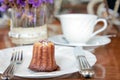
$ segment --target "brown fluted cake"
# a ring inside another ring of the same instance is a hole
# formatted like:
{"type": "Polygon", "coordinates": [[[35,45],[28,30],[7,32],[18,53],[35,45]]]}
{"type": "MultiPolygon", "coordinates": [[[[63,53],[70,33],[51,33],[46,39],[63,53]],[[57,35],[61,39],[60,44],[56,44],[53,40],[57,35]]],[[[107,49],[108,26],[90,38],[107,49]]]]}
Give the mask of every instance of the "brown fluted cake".
{"type": "Polygon", "coordinates": [[[57,70],[58,67],[55,60],[54,51],[54,43],[53,43],[49,41],[44,41],[46,40],[34,43],[33,48],[33,53],[31,62],[29,66],[29,70],[30,69],[34,71],[37,71],[48,72],[57,70]]]}

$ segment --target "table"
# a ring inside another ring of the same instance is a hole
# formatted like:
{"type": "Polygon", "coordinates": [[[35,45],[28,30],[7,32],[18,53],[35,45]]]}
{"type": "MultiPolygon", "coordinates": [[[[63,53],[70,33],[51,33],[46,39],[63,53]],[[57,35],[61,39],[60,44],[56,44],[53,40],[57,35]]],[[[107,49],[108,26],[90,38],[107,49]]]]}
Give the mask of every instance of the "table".
{"type": "MultiPolygon", "coordinates": [[[[105,74],[104,76],[103,74],[103,78],[93,78],[89,80],[101,80],[99,79],[104,80],[120,80],[120,44],[119,46],[120,42],[120,32],[117,33],[118,36],[116,37],[112,37],[111,39],[111,43],[104,46],[99,46],[101,47],[96,48],[93,54],[96,56],[97,60],[96,64],[93,66],[95,67],[93,67],[97,74],[98,75],[102,74],[101,73],[100,69],[98,69],[98,66],[104,69],[105,71],[104,75],[105,74]]],[[[11,43],[10,38],[8,36],[9,27],[5,27],[7,28],[0,29],[0,50],[8,47],[15,46],[15,45],[11,43]]],[[[77,72],[75,73],[69,74],[53,78],[51,78],[52,80],[61,79],[75,79],[84,80],[84,78],[77,72]]],[[[31,79],[16,77],[15,77],[11,80],[40,80],[38,79],[31,79]]],[[[47,79],[41,79],[44,80],[49,80],[47,79]]]]}

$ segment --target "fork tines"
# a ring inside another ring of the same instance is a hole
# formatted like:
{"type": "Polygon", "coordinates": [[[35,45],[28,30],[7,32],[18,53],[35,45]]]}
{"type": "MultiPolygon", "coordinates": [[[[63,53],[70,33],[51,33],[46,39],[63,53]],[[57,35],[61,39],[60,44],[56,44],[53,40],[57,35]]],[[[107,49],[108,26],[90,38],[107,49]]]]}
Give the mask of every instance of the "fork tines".
{"type": "Polygon", "coordinates": [[[10,79],[14,76],[15,64],[21,64],[23,60],[23,51],[21,50],[17,51],[14,51],[12,54],[9,66],[7,68],[3,73],[1,76],[2,79],[5,80],[9,80],[10,79]]]}
{"type": "Polygon", "coordinates": [[[11,62],[17,62],[19,65],[19,61],[20,63],[23,59],[23,50],[18,50],[20,51],[15,51],[12,53],[11,62]]]}
{"type": "Polygon", "coordinates": [[[22,63],[23,59],[23,50],[19,50],[18,52],[17,50],[13,52],[12,55],[10,62],[13,63],[19,64],[22,63]]]}
{"type": "Polygon", "coordinates": [[[91,67],[85,56],[81,56],[83,55],[79,56],[78,57],[81,69],[87,69],[91,68],[91,67]]]}
{"type": "Polygon", "coordinates": [[[7,80],[11,78],[12,77],[14,76],[12,75],[14,71],[14,64],[10,64],[4,72],[2,76],[0,77],[4,80],[7,80]]]}

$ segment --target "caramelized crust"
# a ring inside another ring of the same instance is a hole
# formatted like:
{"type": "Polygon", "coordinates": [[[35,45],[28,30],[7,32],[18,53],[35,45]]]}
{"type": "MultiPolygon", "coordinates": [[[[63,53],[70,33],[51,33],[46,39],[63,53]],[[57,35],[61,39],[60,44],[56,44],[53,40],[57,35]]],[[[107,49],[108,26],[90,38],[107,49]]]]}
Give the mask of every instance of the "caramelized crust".
{"type": "Polygon", "coordinates": [[[49,71],[47,72],[57,70],[58,67],[55,60],[54,49],[55,48],[53,43],[49,41],[42,41],[40,42],[36,42],[33,46],[33,54],[32,59],[30,63],[29,68],[30,69],[34,71],[42,71],[46,72],[49,71]]]}

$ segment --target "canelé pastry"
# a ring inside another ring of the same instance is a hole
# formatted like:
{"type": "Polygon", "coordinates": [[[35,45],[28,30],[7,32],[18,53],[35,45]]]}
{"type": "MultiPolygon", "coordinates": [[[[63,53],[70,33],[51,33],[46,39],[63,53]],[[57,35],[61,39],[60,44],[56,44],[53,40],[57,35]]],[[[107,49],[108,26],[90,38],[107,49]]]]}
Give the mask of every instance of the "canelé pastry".
{"type": "Polygon", "coordinates": [[[55,46],[54,48],[54,43],[49,41],[44,40],[39,42],[34,43],[33,48],[33,53],[31,62],[29,66],[29,70],[30,69],[34,71],[39,71],[37,72],[41,71],[44,72],[48,72],[57,70],[58,67],[56,63],[54,54],[54,50],[55,46]]]}

